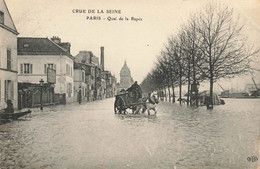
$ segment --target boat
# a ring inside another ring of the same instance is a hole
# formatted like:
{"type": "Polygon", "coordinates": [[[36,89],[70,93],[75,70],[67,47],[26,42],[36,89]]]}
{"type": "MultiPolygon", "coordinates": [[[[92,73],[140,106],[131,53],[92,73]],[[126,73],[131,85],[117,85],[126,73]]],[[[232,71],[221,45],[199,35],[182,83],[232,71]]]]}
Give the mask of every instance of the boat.
{"type": "Polygon", "coordinates": [[[0,119],[8,120],[11,119],[11,120],[15,120],[23,116],[27,115],[31,113],[31,110],[28,110],[26,111],[14,113],[0,113],[0,119]]]}

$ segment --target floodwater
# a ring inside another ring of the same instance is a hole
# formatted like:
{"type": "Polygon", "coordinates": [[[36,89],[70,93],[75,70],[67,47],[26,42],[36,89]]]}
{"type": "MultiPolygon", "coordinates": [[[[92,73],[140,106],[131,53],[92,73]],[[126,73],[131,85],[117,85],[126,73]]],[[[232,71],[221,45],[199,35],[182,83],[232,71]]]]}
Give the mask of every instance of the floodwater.
{"type": "Polygon", "coordinates": [[[148,116],[147,113],[140,115],[116,115],[113,111],[113,106],[114,98],[105,100],[81,104],[81,105],[75,103],[62,106],[45,107],[43,111],[34,108],[32,115],[28,118],[5,124],[0,126],[0,168],[36,168],[47,169],[51,168],[56,169],[62,168],[97,169],[148,169],[152,168],[157,169],[250,169],[255,169],[260,166],[260,103],[260,99],[225,99],[226,105],[219,106],[215,106],[213,110],[208,110],[204,107],[193,109],[183,105],[162,102],[157,105],[157,115],[148,116]],[[252,162],[247,159],[252,156],[256,156],[259,160],[252,162]]]}

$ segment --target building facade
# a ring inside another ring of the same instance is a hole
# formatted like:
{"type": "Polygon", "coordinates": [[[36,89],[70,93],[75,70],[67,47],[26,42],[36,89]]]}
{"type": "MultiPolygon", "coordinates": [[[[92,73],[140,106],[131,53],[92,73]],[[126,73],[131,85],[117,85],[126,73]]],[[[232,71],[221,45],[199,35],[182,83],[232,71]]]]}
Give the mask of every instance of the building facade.
{"type": "Polygon", "coordinates": [[[74,78],[73,80],[74,73],[73,64],[74,57],[69,53],[70,49],[70,43],[61,43],[60,38],[54,36],[52,39],[44,38],[30,38],[24,37],[26,38],[18,38],[18,69],[19,67],[18,76],[18,83],[25,83],[38,84],[42,78],[46,84],[47,82],[47,70],[48,68],[52,69],[56,71],[56,84],[54,84],[54,92],[58,94],[63,94],[66,98],[66,102],[73,102],[74,98],[73,99],[74,78]],[[59,44],[68,44],[64,47],[59,46],[59,44]]]}
{"type": "Polygon", "coordinates": [[[95,97],[96,93],[96,66],[93,62],[95,61],[93,53],[90,51],[80,51],[75,57],[76,62],[82,66],[85,70],[85,84],[86,82],[85,95],[86,99],[84,100],[91,101],[92,101],[96,99],[95,97]]]}
{"type": "Polygon", "coordinates": [[[86,80],[86,71],[84,67],[78,63],[76,62],[74,62],[74,101],[80,102],[78,101],[81,99],[83,101],[87,100],[86,93],[87,95],[88,86],[86,80]],[[80,97],[82,98],[79,98],[80,97]]]}
{"type": "Polygon", "coordinates": [[[18,104],[17,87],[17,37],[18,33],[12,19],[7,7],[7,6],[4,0],[0,0],[0,96],[1,102],[8,101],[6,100],[10,100],[13,102],[14,108],[17,108],[18,104]]]}
{"type": "Polygon", "coordinates": [[[133,83],[133,78],[131,77],[131,73],[129,68],[128,67],[126,63],[126,60],[120,72],[120,88],[125,89],[130,87],[133,83]]]}
{"type": "Polygon", "coordinates": [[[105,88],[105,97],[108,98],[114,97],[115,93],[116,95],[116,90],[117,86],[116,85],[117,81],[115,77],[115,76],[112,75],[111,72],[107,71],[103,71],[102,74],[102,79],[104,79],[106,85],[105,88]]]}

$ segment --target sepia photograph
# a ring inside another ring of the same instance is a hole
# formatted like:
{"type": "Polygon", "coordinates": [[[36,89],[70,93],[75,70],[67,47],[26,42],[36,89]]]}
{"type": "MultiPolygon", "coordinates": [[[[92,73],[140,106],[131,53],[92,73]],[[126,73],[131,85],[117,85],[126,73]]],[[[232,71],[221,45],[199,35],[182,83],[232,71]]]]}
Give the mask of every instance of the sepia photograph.
{"type": "Polygon", "coordinates": [[[0,169],[260,169],[260,0],[123,0],[0,0],[0,169]]]}

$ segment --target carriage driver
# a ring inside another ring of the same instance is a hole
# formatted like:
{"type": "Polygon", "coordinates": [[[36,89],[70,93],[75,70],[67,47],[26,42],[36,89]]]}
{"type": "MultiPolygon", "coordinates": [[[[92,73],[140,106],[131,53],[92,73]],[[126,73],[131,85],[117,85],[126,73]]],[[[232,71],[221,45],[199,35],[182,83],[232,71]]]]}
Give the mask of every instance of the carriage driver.
{"type": "Polygon", "coordinates": [[[137,93],[136,99],[139,100],[137,99],[142,98],[142,92],[141,88],[137,83],[137,81],[135,81],[135,82],[131,87],[126,90],[129,92],[134,91],[138,92],[137,93]]]}

